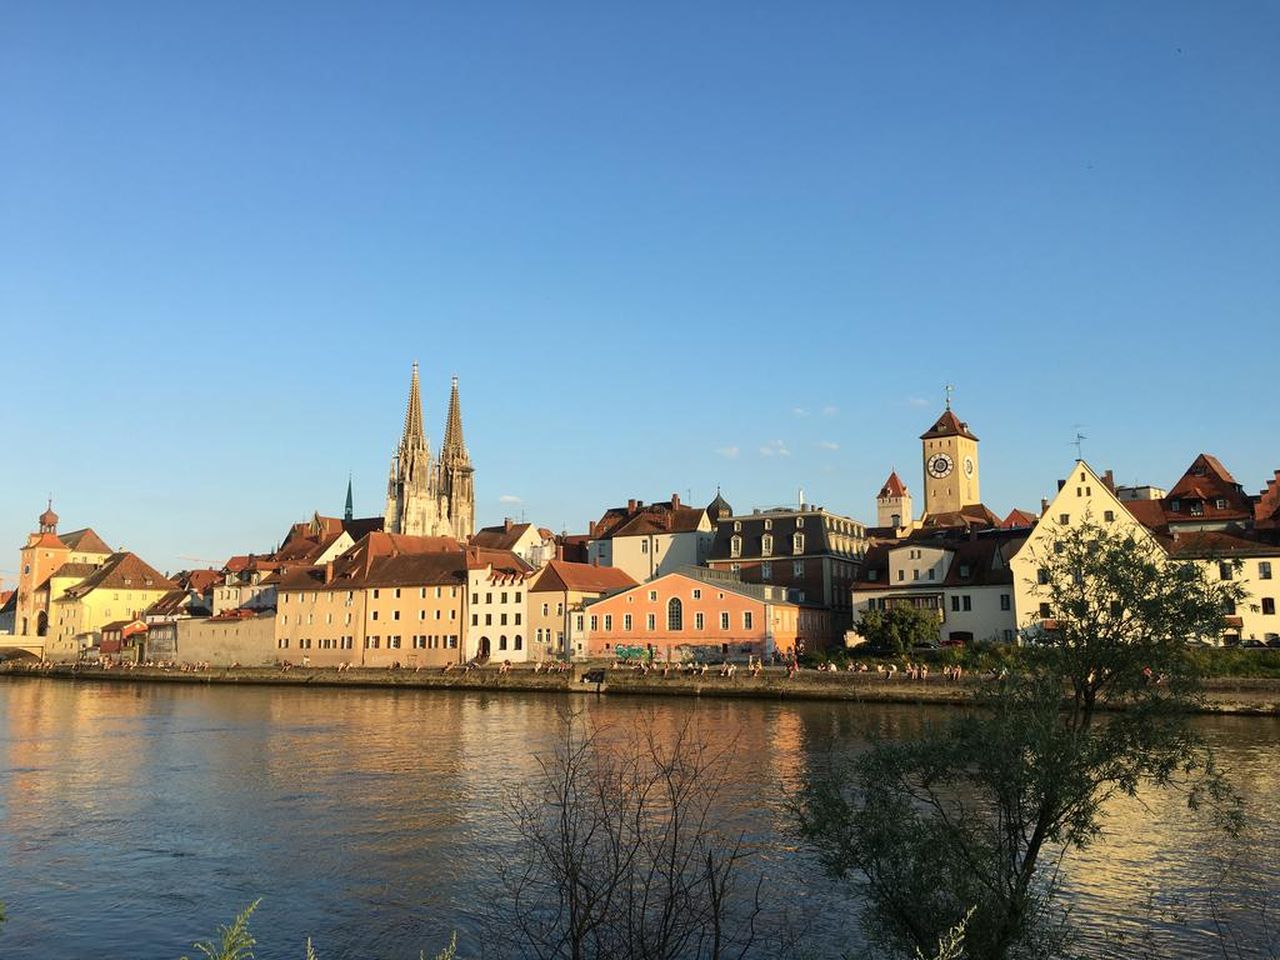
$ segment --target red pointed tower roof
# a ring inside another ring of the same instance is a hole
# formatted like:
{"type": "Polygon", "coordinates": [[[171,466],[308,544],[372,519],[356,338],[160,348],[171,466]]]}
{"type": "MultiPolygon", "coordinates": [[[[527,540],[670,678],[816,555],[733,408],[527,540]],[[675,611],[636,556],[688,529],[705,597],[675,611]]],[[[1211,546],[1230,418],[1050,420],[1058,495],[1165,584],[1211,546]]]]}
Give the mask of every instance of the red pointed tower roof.
{"type": "Polygon", "coordinates": [[[894,469],[881,489],[878,495],[878,499],[899,498],[906,496],[908,492],[906,487],[894,469]]]}
{"type": "Polygon", "coordinates": [[[921,435],[920,439],[931,439],[950,436],[962,436],[977,441],[978,439],[970,430],[967,423],[959,420],[949,406],[930,429],[921,435]]]}

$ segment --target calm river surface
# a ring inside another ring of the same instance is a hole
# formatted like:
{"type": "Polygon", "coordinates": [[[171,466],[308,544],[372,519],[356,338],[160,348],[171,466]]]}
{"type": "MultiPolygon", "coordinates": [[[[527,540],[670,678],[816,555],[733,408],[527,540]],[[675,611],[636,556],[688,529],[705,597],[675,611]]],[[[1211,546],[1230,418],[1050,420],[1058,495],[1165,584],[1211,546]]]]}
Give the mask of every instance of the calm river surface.
{"type": "MultiPolygon", "coordinates": [[[[255,926],[261,960],[297,960],[310,934],[324,960],[414,957],[442,946],[456,928],[464,957],[478,956],[478,916],[495,893],[494,876],[513,839],[501,812],[503,789],[531,775],[536,752],[548,750],[559,730],[559,713],[571,702],[584,706],[594,722],[676,724],[692,713],[701,729],[732,746],[738,793],[730,800],[768,846],[766,891],[772,903],[784,905],[811,939],[812,955],[833,957],[859,943],[855,910],[795,847],[781,795],[813,767],[860,749],[868,730],[897,737],[946,718],[945,709],[907,706],[628,698],[570,701],[553,695],[75,683],[33,679],[0,682],[0,895],[10,919],[0,927],[0,956],[8,960],[175,960],[250,901],[263,897],[255,926]]],[[[1090,956],[1136,956],[1136,948],[1106,948],[1104,938],[1155,924],[1153,956],[1196,958],[1214,955],[1211,900],[1248,945],[1264,940],[1262,910],[1280,911],[1280,719],[1207,718],[1198,721],[1244,794],[1256,829],[1238,842],[1223,838],[1192,818],[1179,798],[1160,794],[1110,807],[1105,840],[1070,860],[1066,880],[1076,920],[1087,933],[1090,956]]]]}

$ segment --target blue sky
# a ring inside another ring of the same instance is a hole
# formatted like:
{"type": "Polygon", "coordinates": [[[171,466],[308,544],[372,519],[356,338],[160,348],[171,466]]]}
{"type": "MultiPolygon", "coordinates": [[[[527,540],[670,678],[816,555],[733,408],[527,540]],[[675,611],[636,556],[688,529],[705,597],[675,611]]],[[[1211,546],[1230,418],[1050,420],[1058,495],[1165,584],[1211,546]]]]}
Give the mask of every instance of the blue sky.
{"type": "Polygon", "coordinates": [[[339,510],[350,469],[359,513],[380,513],[412,359],[420,360],[433,446],[439,442],[451,373],[459,376],[482,523],[511,514],[573,530],[627,497],[710,499],[718,482],[736,508],[806,499],[871,521],[875,491],[893,466],[920,492],[918,441],[954,382],[956,408],[982,438],[983,499],[997,511],[1036,506],[1075,456],[1069,441],[1081,423],[1087,459],[1123,480],[1170,484],[1201,449],[1217,454],[1254,493],[1280,464],[1275,347],[1280,294],[1280,7],[1270,4],[738,3],[25,4],[9,7],[0,41],[0,394],[7,454],[0,475],[0,570],[12,578],[18,547],[51,490],[66,528],[88,525],[166,570],[274,545],[294,518],[339,510]]]}

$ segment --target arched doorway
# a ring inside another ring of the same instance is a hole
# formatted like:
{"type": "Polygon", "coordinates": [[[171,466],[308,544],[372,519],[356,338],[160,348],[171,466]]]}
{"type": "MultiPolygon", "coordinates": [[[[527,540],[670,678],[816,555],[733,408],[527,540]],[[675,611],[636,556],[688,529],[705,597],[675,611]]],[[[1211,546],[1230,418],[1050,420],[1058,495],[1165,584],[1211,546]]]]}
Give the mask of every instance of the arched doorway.
{"type": "Polygon", "coordinates": [[[44,611],[39,611],[37,618],[37,625],[36,629],[37,635],[42,637],[47,635],[48,627],[48,614],[44,611]]]}
{"type": "Polygon", "coordinates": [[[486,636],[482,636],[479,642],[477,654],[477,659],[488,659],[491,653],[491,644],[490,639],[486,636]]]}

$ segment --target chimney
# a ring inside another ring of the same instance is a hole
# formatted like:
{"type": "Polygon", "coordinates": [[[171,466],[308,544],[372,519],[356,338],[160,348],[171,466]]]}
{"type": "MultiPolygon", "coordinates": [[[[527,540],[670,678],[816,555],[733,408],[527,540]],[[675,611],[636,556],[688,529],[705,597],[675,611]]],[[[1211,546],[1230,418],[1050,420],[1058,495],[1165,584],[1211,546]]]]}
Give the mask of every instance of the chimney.
{"type": "Polygon", "coordinates": [[[681,504],[680,499],[677,493],[673,493],[671,497],[671,505],[673,510],[679,508],[681,504]]]}
{"type": "Polygon", "coordinates": [[[1102,478],[1103,482],[1107,489],[1114,493],[1116,489],[1113,472],[1113,470],[1108,468],[1102,478]]]}
{"type": "Polygon", "coordinates": [[[628,513],[633,513],[637,511],[638,501],[634,498],[630,498],[628,501],[628,513]]]}
{"type": "Polygon", "coordinates": [[[1044,516],[1046,514],[1049,507],[1049,502],[1048,498],[1043,498],[1042,496],[1040,504],[1040,516],[1044,516]]]}
{"type": "Polygon", "coordinates": [[[590,537],[594,537],[596,529],[596,521],[592,520],[593,521],[589,521],[589,527],[588,529],[590,537]]]}
{"type": "Polygon", "coordinates": [[[332,560],[326,561],[324,583],[329,584],[333,582],[334,576],[334,564],[332,560]]]}
{"type": "Polygon", "coordinates": [[[513,525],[512,517],[505,517],[504,520],[504,532],[510,532],[513,525]]]}
{"type": "Polygon", "coordinates": [[[559,561],[564,561],[564,547],[562,543],[557,543],[555,550],[555,559],[559,561]]]}

